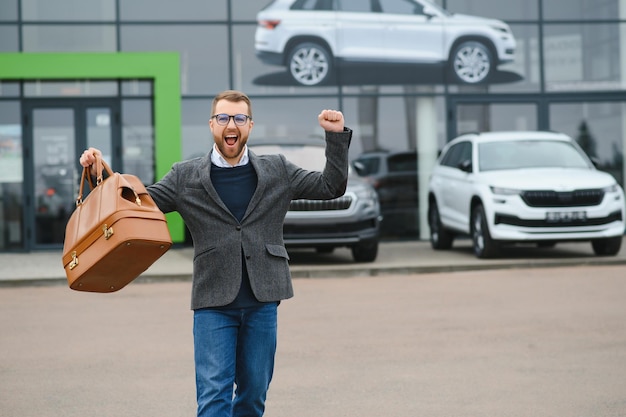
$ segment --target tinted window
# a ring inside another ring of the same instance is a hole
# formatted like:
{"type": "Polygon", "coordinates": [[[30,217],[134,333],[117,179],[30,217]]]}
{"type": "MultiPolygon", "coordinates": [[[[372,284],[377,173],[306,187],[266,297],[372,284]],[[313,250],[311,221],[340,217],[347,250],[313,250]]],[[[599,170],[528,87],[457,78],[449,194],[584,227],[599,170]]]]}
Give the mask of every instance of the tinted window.
{"type": "Polygon", "coordinates": [[[297,0],[289,9],[296,10],[332,10],[332,0],[297,0]]]}
{"type": "Polygon", "coordinates": [[[380,159],[377,157],[373,157],[369,158],[361,158],[356,160],[355,162],[359,162],[363,168],[360,172],[361,175],[369,175],[374,174],[378,172],[380,168],[380,159]]]}
{"type": "Polygon", "coordinates": [[[461,142],[452,146],[444,156],[441,161],[441,165],[449,166],[455,168],[459,168],[460,164],[465,161],[469,160],[471,163],[472,157],[472,147],[471,143],[466,141],[467,142],[461,142]]]}
{"type": "Polygon", "coordinates": [[[342,11],[355,12],[370,12],[371,10],[369,1],[357,0],[342,0],[340,4],[340,8],[342,11]]]}
{"type": "Polygon", "coordinates": [[[388,172],[417,171],[417,158],[416,154],[401,154],[399,155],[390,156],[388,160],[388,172]]]}

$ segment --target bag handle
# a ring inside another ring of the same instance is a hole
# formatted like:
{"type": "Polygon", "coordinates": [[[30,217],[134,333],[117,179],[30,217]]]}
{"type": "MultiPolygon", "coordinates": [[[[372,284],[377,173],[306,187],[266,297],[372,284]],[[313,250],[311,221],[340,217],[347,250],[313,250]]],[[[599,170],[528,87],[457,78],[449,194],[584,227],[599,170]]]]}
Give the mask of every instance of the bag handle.
{"type": "Polygon", "coordinates": [[[91,167],[83,167],[79,189],[79,194],[76,200],[76,206],[82,204],[83,200],[83,193],[85,181],[86,178],[89,185],[91,191],[92,190],[103,182],[103,171],[107,172],[108,176],[112,176],[113,172],[109,166],[99,155],[95,154],[96,179],[96,183],[94,186],[91,175],[91,167]]]}

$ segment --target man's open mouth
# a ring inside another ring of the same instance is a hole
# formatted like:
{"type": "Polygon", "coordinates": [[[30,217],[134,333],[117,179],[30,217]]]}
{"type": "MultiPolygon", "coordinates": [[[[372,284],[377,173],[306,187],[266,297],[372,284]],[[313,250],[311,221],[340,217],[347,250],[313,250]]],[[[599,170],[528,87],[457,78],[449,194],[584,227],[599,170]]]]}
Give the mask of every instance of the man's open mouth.
{"type": "Polygon", "coordinates": [[[229,135],[225,136],[225,141],[227,145],[232,146],[236,143],[238,138],[237,135],[229,135]]]}

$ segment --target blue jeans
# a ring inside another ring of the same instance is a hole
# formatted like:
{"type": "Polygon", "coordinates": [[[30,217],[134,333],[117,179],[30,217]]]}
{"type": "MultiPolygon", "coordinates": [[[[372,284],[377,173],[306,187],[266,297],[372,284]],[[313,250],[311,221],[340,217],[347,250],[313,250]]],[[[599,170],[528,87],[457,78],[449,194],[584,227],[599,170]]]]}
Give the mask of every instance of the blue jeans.
{"type": "Polygon", "coordinates": [[[197,417],[261,417],[264,412],[266,395],[273,373],[277,334],[277,302],[258,307],[239,309],[206,309],[194,311],[194,324],[193,328],[198,410],[197,417]]]}

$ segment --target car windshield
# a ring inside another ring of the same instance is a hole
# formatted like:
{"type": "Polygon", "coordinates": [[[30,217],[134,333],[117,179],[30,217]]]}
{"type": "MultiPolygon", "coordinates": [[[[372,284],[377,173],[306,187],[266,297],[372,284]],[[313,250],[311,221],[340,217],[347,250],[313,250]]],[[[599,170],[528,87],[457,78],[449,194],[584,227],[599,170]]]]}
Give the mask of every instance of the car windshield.
{"type": "Polygon", "coordinates": [[[321,146],[307,145],[266,145],[268,144],[252,145],[248,144],[251,150],[258,155],[277,154],[281,154],[285,156],[287,160],[304,169],[314,171],[322,171],[326,162],[325,155],[325,148],[321,146]]]}
{"type": "Polygon", "coordinates": [[[561,168],[578,168],[589,169],[589,162],[574,145],[565,141],[543,140],[520,140],[518,141],[502,141],[481,143],[478,150],[479,160],[479,171],[508,170],[526,168],[544,168],[548,167],[561,168]]]}

